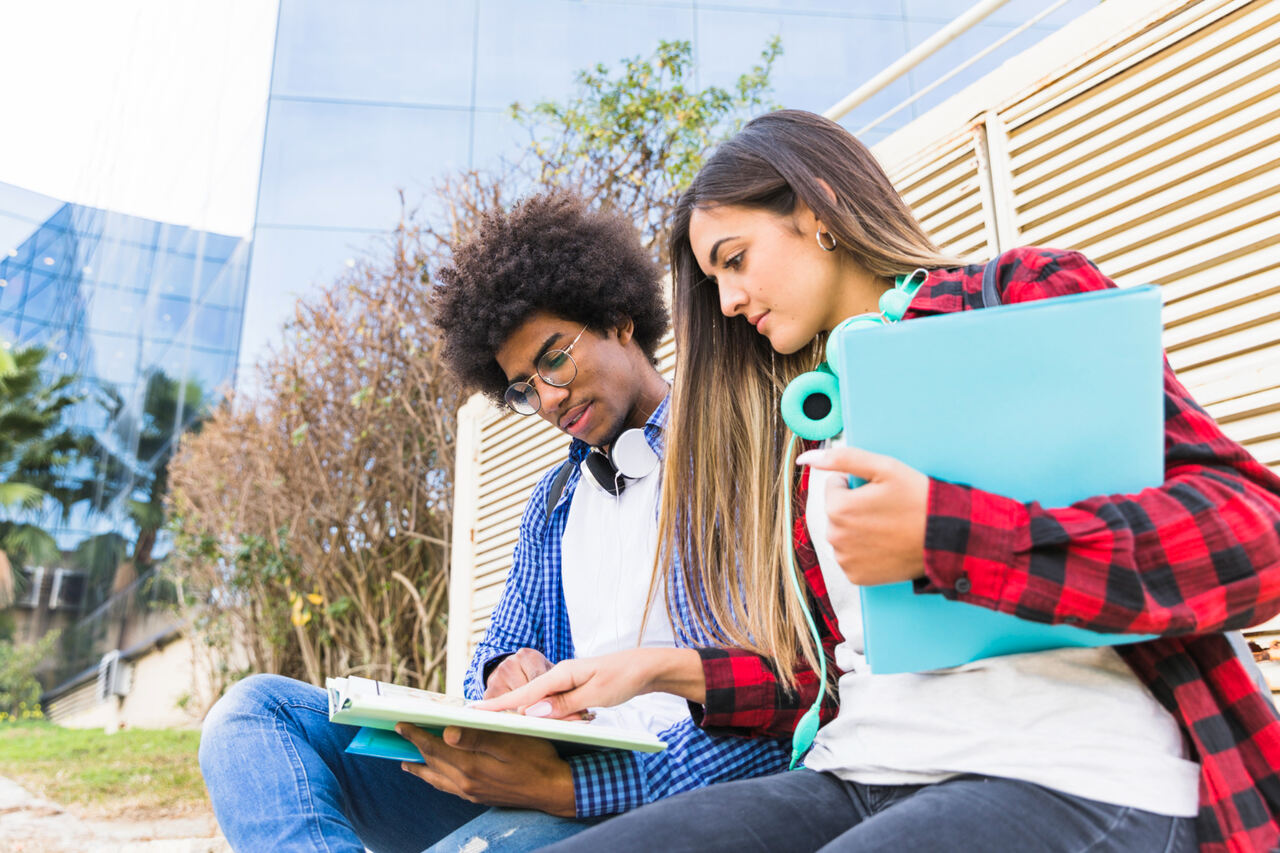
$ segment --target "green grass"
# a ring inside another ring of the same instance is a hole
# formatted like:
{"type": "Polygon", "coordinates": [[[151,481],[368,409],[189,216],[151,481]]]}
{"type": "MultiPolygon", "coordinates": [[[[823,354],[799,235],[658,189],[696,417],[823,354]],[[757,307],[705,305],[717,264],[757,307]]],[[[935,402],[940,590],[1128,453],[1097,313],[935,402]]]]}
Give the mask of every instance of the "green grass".
{"type": "Polygon", "coordinates": [[[209,806],[197,762],[199,732],[190,730],[160,730],[128,729],[109,735],[99,730],[63,729],[45,721],[0,724],[0,773],[39,795],[87,816],[112,817],[126,814],[133,819],[184,816],[208,811],[209,806]]]}

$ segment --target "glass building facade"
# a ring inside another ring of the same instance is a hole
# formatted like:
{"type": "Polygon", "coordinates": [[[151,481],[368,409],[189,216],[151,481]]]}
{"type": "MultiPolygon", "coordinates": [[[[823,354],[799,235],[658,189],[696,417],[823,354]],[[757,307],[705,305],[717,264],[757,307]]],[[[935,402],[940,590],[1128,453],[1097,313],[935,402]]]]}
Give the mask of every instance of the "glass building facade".
{"type": "MultiPolygon", "coordinates": [[[[55,352],[49,368],[82,376],[90,397],[76,412],[80,425],[117,445],[124,456],[138,452],[156,376],[206,394],[247,375],[279,336],[296,298],[333,279],[397,223],[402,190],[410,208],[427,203],[435,183],[458,170],[491,170],[519,156],[528,134],[509,115],[510,105],[571,98],[578,70],[652,54],[660,40],[686,40],[694,47],[694,86],[727,86],[758,61],[765,44],[776,35],[784,48],[770,75],[774,103],[821,112],[971,7],[974,0],[408,0],[358,4],[338,0],[278,0],[251,241],[69,202],[0,182],[0,337],[12,345],[43,343],[55,352]]],[[[1013,0],[842,119],[871,145],[1089,8],[1099,0],[1013,0]],[[1007,40],[939,86],[934,82],[1003,39],[1007,40]]],[[[117,522],[82,511],[60,527],[64,541],[108,529],[117,522]]],[[[83,174],[89,190],[115,176],[111,160],[66,165],[83,174]]]]}
{"type": "MultiPolygon", "coordinates": [[[[511,104],[565,99],[574,93],[574,72],[601,63],[612,68],[623,58],[651,54],[660,40],[687,40],[694,46],[696,86],[728,85],[756,62],[769,37],[780,36],[784,53],[772,70],[773,100],[784,106],[822,112],[972,6],[975,0],[619,0],[384,0],[372,5],[333,0],[280,0],[259,191],[242,362],[253,363],[276,337],[295,297],[330,279],[397,221],[400,189],[411,206],[427,197],[435,180],[458,169],[489,169],[518,154],[526,133],[507,116],[511,104]]],[[[1052,5],[1048,0],[1013,0],[846,117],[843,123],[856,132],[1002,38],[1012,37],[983,58],[861,135],[871,145],[1099,2],[1071,0],[1028,27],[1023,25],[1052,5]]]]}
{"type": "MultiPolygon", "coordinates": [[[[70,373],[78,378],[74,390],[85,399],[75,406],[71,423],[92,435],[116,462],[111,484],[100,482],[94,499],[76,505],[69,519],[47,518],[62,548],[69,550],[91,535],[109,532],[136,535],[127,513],[127,501],[146,499],[132,487],[148,482],[149,469],[165,457],[200,405],[234,383],[249,255],[247,240],[64,202],[0,183],[0,342],[15,349],[37,344],[50,351],[44,370],[52,376],[70,373]]],[[[82,475],[93,480],[95,467],[87,463],[82,475]]]]}

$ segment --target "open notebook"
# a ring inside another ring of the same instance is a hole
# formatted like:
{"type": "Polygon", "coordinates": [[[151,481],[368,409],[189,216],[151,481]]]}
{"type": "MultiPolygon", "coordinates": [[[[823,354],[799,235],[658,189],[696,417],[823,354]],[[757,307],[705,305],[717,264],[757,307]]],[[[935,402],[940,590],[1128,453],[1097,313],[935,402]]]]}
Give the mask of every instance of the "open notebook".
{"type": "Polygon", "coordinates": [[[510,712],[485,711],[473,708],[462,698],[358,677],[326,678],[331,722],[364,727],[347,750],[351,752],[401,760],[422,760],[416,749],[393,731],[396,722],[408,722],[438,733],[447,725],[538,737],[574,747],[561,750],[563,755],[577,751],[575,747],[608,748],[658,753],[667,747],[663,741],[645,730],[626,730],[590,722],[543,719],[510,712]]]}

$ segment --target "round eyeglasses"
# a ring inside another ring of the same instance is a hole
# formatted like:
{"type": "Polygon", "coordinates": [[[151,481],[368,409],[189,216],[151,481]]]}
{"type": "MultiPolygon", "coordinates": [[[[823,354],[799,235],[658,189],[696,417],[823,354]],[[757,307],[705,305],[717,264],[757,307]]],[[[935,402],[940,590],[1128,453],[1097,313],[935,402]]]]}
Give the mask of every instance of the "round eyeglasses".
{"type": "Polygon", "coordinates": [[[520,380],[510,383],[504,395],[504,401],[511,410],[520,415],[533,415],[541,409],[540,397],[533,383],[535,376],[552,387],[567,387],[577,376],[577,366],[570,353],[586,329],[585,324],[569,345],[562,349],[548,350],[540,356],[535,364],[536,373],[525,380],[520,380]]]}

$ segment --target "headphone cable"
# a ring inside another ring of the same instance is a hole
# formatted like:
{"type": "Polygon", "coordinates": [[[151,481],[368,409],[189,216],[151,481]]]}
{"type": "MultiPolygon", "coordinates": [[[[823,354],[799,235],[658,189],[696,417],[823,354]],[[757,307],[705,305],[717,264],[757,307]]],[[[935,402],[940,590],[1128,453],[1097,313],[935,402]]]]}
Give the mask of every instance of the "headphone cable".
{"type": "MultiPolygon", "coordinates": [[[[819,691],[815,702],[800,718],[793,733],[790,770],[798,769],[800,760],[812,745],[821,723],[820,718],[821,706],[826,696],[827,684],[826,658],[818,630],[801,585],[794,555],[794,543],[787,548],[789,572],[792,587],[799,602],[815,644],[815,651],[819,664],[819,691]]],[[[792,475],[790,471],[784,479],[784,498],[786,517],[789,521],[793,518],[791,492],[792,475]]],[[[789,438],[785,459],[790,461],[794,452],[796,437],[794,433],[789,438]]]]}

